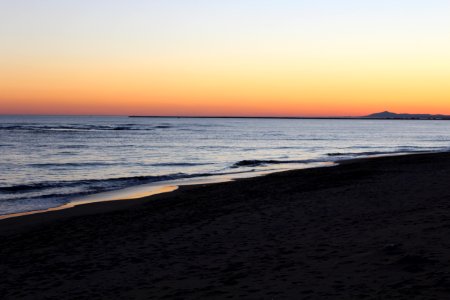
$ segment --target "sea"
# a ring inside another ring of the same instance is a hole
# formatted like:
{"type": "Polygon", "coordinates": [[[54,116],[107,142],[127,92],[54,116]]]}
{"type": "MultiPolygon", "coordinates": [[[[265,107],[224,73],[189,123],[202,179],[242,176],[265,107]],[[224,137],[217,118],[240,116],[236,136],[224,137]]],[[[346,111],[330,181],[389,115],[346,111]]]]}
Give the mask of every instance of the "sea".
{"type": "Polygon", "coordinates": [[[414,120],[285,119],[207,118],[135,118],[120,116],[0,116],[0,216],[55,208],[86,199],[93,195],[104,195],[100,201],[111,200],[122,191],[138,188],[141,196],[146,194],[146,187],[161,186],[168,183],[211,182],[233,178],[250,177],[277,171],[334,165],[341,160],[373,156],[446,151],[450,150],[450,121],[414,120]]]}

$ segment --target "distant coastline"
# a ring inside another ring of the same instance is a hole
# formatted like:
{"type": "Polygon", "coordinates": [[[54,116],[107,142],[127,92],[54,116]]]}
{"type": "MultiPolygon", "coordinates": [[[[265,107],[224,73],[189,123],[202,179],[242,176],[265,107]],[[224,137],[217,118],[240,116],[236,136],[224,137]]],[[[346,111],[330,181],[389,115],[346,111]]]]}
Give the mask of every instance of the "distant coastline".
{"type": "Polygon", "coordinates": [[[429,120],[438,121],[450,121],[450,116],[434,117],[431,114],[430,117],[414,117],[412,114],[411,117],[373,117],[369,116],[353,117],[297,117],[257,116],[169,116],[135,115],[130,115],[129,118],[181,118],[204,119],[286,119],[313,120],[400,120],[398,121],[407,120],[412,120],[431,121],[429,120]]]}
{"type": "Polygon", "coordinates": [[[167,118],[180,119],[184,118],[197,119],[288,119],[311,120],[437,120],[450,121],[450,115],[434,114],[410,114],[404,113],[400,114],[388,112],[382,112],[380,113],[376,113],[365,116],[316,116],[312,117],[304,116],[228,116],[214,115],[206,116],[184,115],[73,115],[69,114],[65,115],[54,114],[56,115],[48,114],[37,115],[33,114],[0,114],[0,117],[93,117],[91,118],[100,117],[117,117],[140,118],[167,118]]]}
{"type": "Polygon", "coordinates": [[[129,118],[179,118],[214,119],[334,119],[332,120],[341,119],[365,119],[367,118],[357,117],[295,117],[261,116],[163,116],[141,115],[130,115],[129,118]]]}
{"type": "Polygon", "coordinates": [[[340,117],[336,116],[318,117],[301,117],[303,116],[295,117],[269,116],[162,116],[140,115],[130,115],[129,118],[201,118],[205,119],[209,118],[234,119],[232,118],[243,119],[309,119],[328,120],[326,119],[335,120],[450,120],[450,115],[432,114],[412,114],[402,113],[400,114],[387,111],[378,113],[374,113],[366,116],[344,116],[340,117]]]}

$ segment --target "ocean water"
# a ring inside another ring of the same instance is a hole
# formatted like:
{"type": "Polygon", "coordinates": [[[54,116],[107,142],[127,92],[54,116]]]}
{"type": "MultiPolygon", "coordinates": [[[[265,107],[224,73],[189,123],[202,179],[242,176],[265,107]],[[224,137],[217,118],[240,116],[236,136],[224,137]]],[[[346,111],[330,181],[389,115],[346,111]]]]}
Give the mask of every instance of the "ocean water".
{"type": "Polygon", "coordinates": [[[342,120],[310,120],[288,119],[152,118],[57,116],[0,116],[0,215],[52,208],[66,204],[81,196],[146,184],[186,178],[202,178],[222,175],[245,174],[250,175],[270,171],[310,167],[350,158],[378,155],[435,151],[446,151],[450,149],[450,121],[342,120]]]}

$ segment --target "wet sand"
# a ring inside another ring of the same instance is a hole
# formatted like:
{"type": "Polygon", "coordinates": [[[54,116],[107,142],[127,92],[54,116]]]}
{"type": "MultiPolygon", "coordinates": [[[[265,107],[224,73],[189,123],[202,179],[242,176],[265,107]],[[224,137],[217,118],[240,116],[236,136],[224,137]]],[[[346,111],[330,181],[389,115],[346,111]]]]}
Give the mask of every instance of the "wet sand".
{"type": "Polygon", "coordinates": [[[89,204],[58,211],[0,220],[0,295],[5,299],[240,299],[449,299],[450,292],[450,153],[440,153],[356,160],[338,166],[276,173],[262,177],[208,185],[183,187],[173,192],[136,200],[89,204]]]}

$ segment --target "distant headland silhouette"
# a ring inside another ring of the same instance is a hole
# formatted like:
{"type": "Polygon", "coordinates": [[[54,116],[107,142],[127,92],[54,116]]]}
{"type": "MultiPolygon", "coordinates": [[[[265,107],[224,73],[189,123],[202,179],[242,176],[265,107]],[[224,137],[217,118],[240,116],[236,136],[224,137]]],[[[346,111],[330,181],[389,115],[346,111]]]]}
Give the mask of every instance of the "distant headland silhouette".
{"type": "Polygon", "coordinates": [[[399,114],[387,111],[383,111],[385,112],[376,113],[365,116],[362,118],[377,119],[398,119],[415,120],[413,119],[422,120],[450,120],[450,116],[449,115],[445,115],[437,114],[436,115],[430,114],[413,114],[401,113],[399,114]]]}

